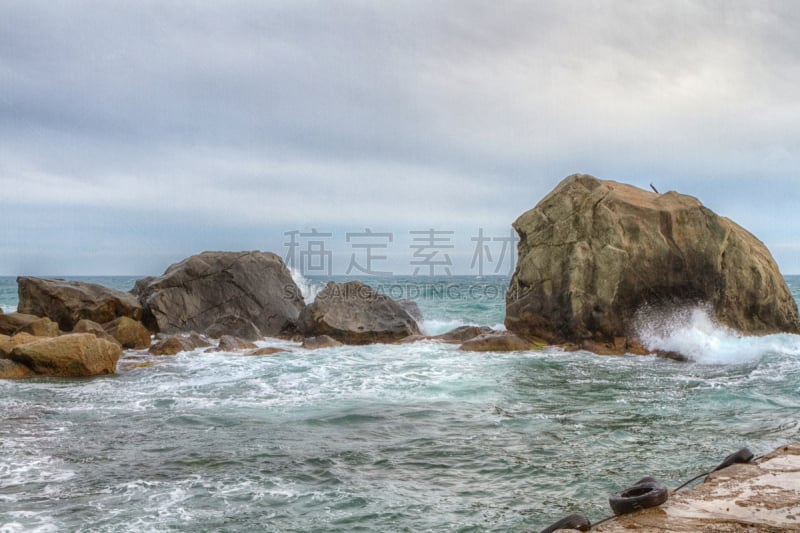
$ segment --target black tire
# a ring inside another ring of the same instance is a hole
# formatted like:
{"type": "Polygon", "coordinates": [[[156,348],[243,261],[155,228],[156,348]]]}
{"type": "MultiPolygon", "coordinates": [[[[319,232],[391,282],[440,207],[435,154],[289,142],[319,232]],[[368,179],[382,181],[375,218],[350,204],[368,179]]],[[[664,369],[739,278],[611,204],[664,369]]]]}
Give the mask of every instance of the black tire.
{"type": "Polygon", "coordinates": [[[754,456],[753,452],[747,448],[742,448],[736,452],[729,455],[712,471],[717,471],[725,468],[733,464],[740,463],[747,463],[751,462],[754,456]]]}
{"type": "Polygon", "coordinates": [[[662,484],[652,478],[648,477],[642,479],[636,484],[628,488],[613,495],[609,499],[609,505],[616,515],[628,514],[643,509],[659,506],[668,500],[668,489],[662,484]]]}
{"type": "Polygon", "coordinates": [[[560,529],[573,529],[581,531],[589,531],[591,527],[591,524],[587,518],[583,515],[577,513],[568,516],[540,531],[540,533],[552,533],[560,529]]]}

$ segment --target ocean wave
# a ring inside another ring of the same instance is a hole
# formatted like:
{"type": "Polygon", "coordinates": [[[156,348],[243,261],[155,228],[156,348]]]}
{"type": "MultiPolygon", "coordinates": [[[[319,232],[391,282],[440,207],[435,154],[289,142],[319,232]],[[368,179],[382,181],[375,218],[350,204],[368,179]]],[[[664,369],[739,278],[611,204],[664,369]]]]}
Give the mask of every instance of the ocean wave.
{"type": "Polygon", "coordinates": [[[637,332],[645,347],[651,350],[676,352],[695,362],[706,364],[738,364],[750,362],[770,353],[792,356],[800,356],[800,336],[789,334],[777,334],[761,336],[750,336],[742,334],[720,323],[712,317],[711,309],[705,305],[694,305],[667,310],[643,309],[637,318],[637,332]]]}

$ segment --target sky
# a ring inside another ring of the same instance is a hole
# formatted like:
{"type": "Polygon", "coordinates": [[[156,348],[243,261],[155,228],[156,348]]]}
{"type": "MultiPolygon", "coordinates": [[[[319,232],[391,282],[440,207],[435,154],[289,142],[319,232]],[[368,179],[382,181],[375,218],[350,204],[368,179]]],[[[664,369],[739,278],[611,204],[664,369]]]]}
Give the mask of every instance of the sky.
{"type": "Polygon", "coordinates": [[[436,264],[436,273],[476,273],[479,249],[485,274],[507,269],[498,262],[513,221],[573,172],[689,194],[751,231],[769,247],[784,274],[800,274],[800,32],[800,2],[677,1],[287,1],[228,0],[224,2],[2,0],[0,12],[0,275],[158,275],[170,264],[204,250],[266,250],[290,258],[291,252],[331,252],[304,255],[305,267],[343,273],[349,268],[405,274],[419,268],[432,239],[452,265],[436,264]]]}

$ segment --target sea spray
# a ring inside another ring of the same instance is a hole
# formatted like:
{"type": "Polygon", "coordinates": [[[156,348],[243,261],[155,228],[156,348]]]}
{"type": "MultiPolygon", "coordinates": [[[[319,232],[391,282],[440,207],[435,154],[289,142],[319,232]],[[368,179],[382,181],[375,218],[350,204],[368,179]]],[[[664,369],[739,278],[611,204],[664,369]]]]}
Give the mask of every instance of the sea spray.
{"type": "Polygon", "coordinates": [[[307,305],[313,303],[317,295],[324,287],[324,286],[317,282],[305,278],[301,272],[295,269],[290,267],[289,270],[293,281],[299,288],[304,301],[307,305]]]}
{"type": "Polygon", "coordinates": [[[692,361],[705,364],[735,364],[753,361],[768,353],[780,353],[788,355],[800,355],[800,335],[782,334],[759,336],[750,336],[744,335],[720,323],[715,319],[709,306],[705,304],[697,304],[668,308],[644,307],[636,316],[636,331],[643,343],[648,349],[678,353],[692,361]]]}

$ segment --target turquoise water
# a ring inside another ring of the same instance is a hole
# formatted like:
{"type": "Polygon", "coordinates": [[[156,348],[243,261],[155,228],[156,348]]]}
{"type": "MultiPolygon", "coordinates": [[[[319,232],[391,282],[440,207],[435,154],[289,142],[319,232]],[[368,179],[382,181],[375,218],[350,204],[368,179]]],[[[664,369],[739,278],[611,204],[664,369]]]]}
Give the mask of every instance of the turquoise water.
{"type": "MultiPolygon", "coordinates": [[[[607,495],[648,474],[672,486],[717,464],[728,453],[746,445],[759,455],[797,437],[800,394],[800,336],[782,335],[759,338],[740,337],[693,316],[666,341],[693,345],[703,362],[681,363],[649,357],[600,357],[584,352],[564,353],[556,349],[495,355],[462,353],[454,346],[431,343],[339,348],[308,352],[289,342],[267,339],[260,344],[291,347],[293,353],[257,358],[220,354],[188,353],[161,359],[134,352],[125,355],[117,375],[95,379],[0,381],[0,458],[0,531],[535,531],[574,511],[596,520],[608,515],[607,495]],[[156,364],[138,369],[132,365],[150,361],[156,364]]],[[[422,285],[428,292],[417,297],[430,333],[464,323],[496,324],[502,322],[504,300],[488,296],[494,287],[503,290],[508,280],[436,280],[479,292],[441,297],[429,279],[377,280],[373,284],[422,285]]],[[[7,310],[16,304],[12,279],[0,278],[0,302],[7,310]]],[[[133,278],[100,281],[122,288],[133,286],[133,278]]],[[[788,278],[795,296],[800,296],[800,278],[788,278]]]]}

